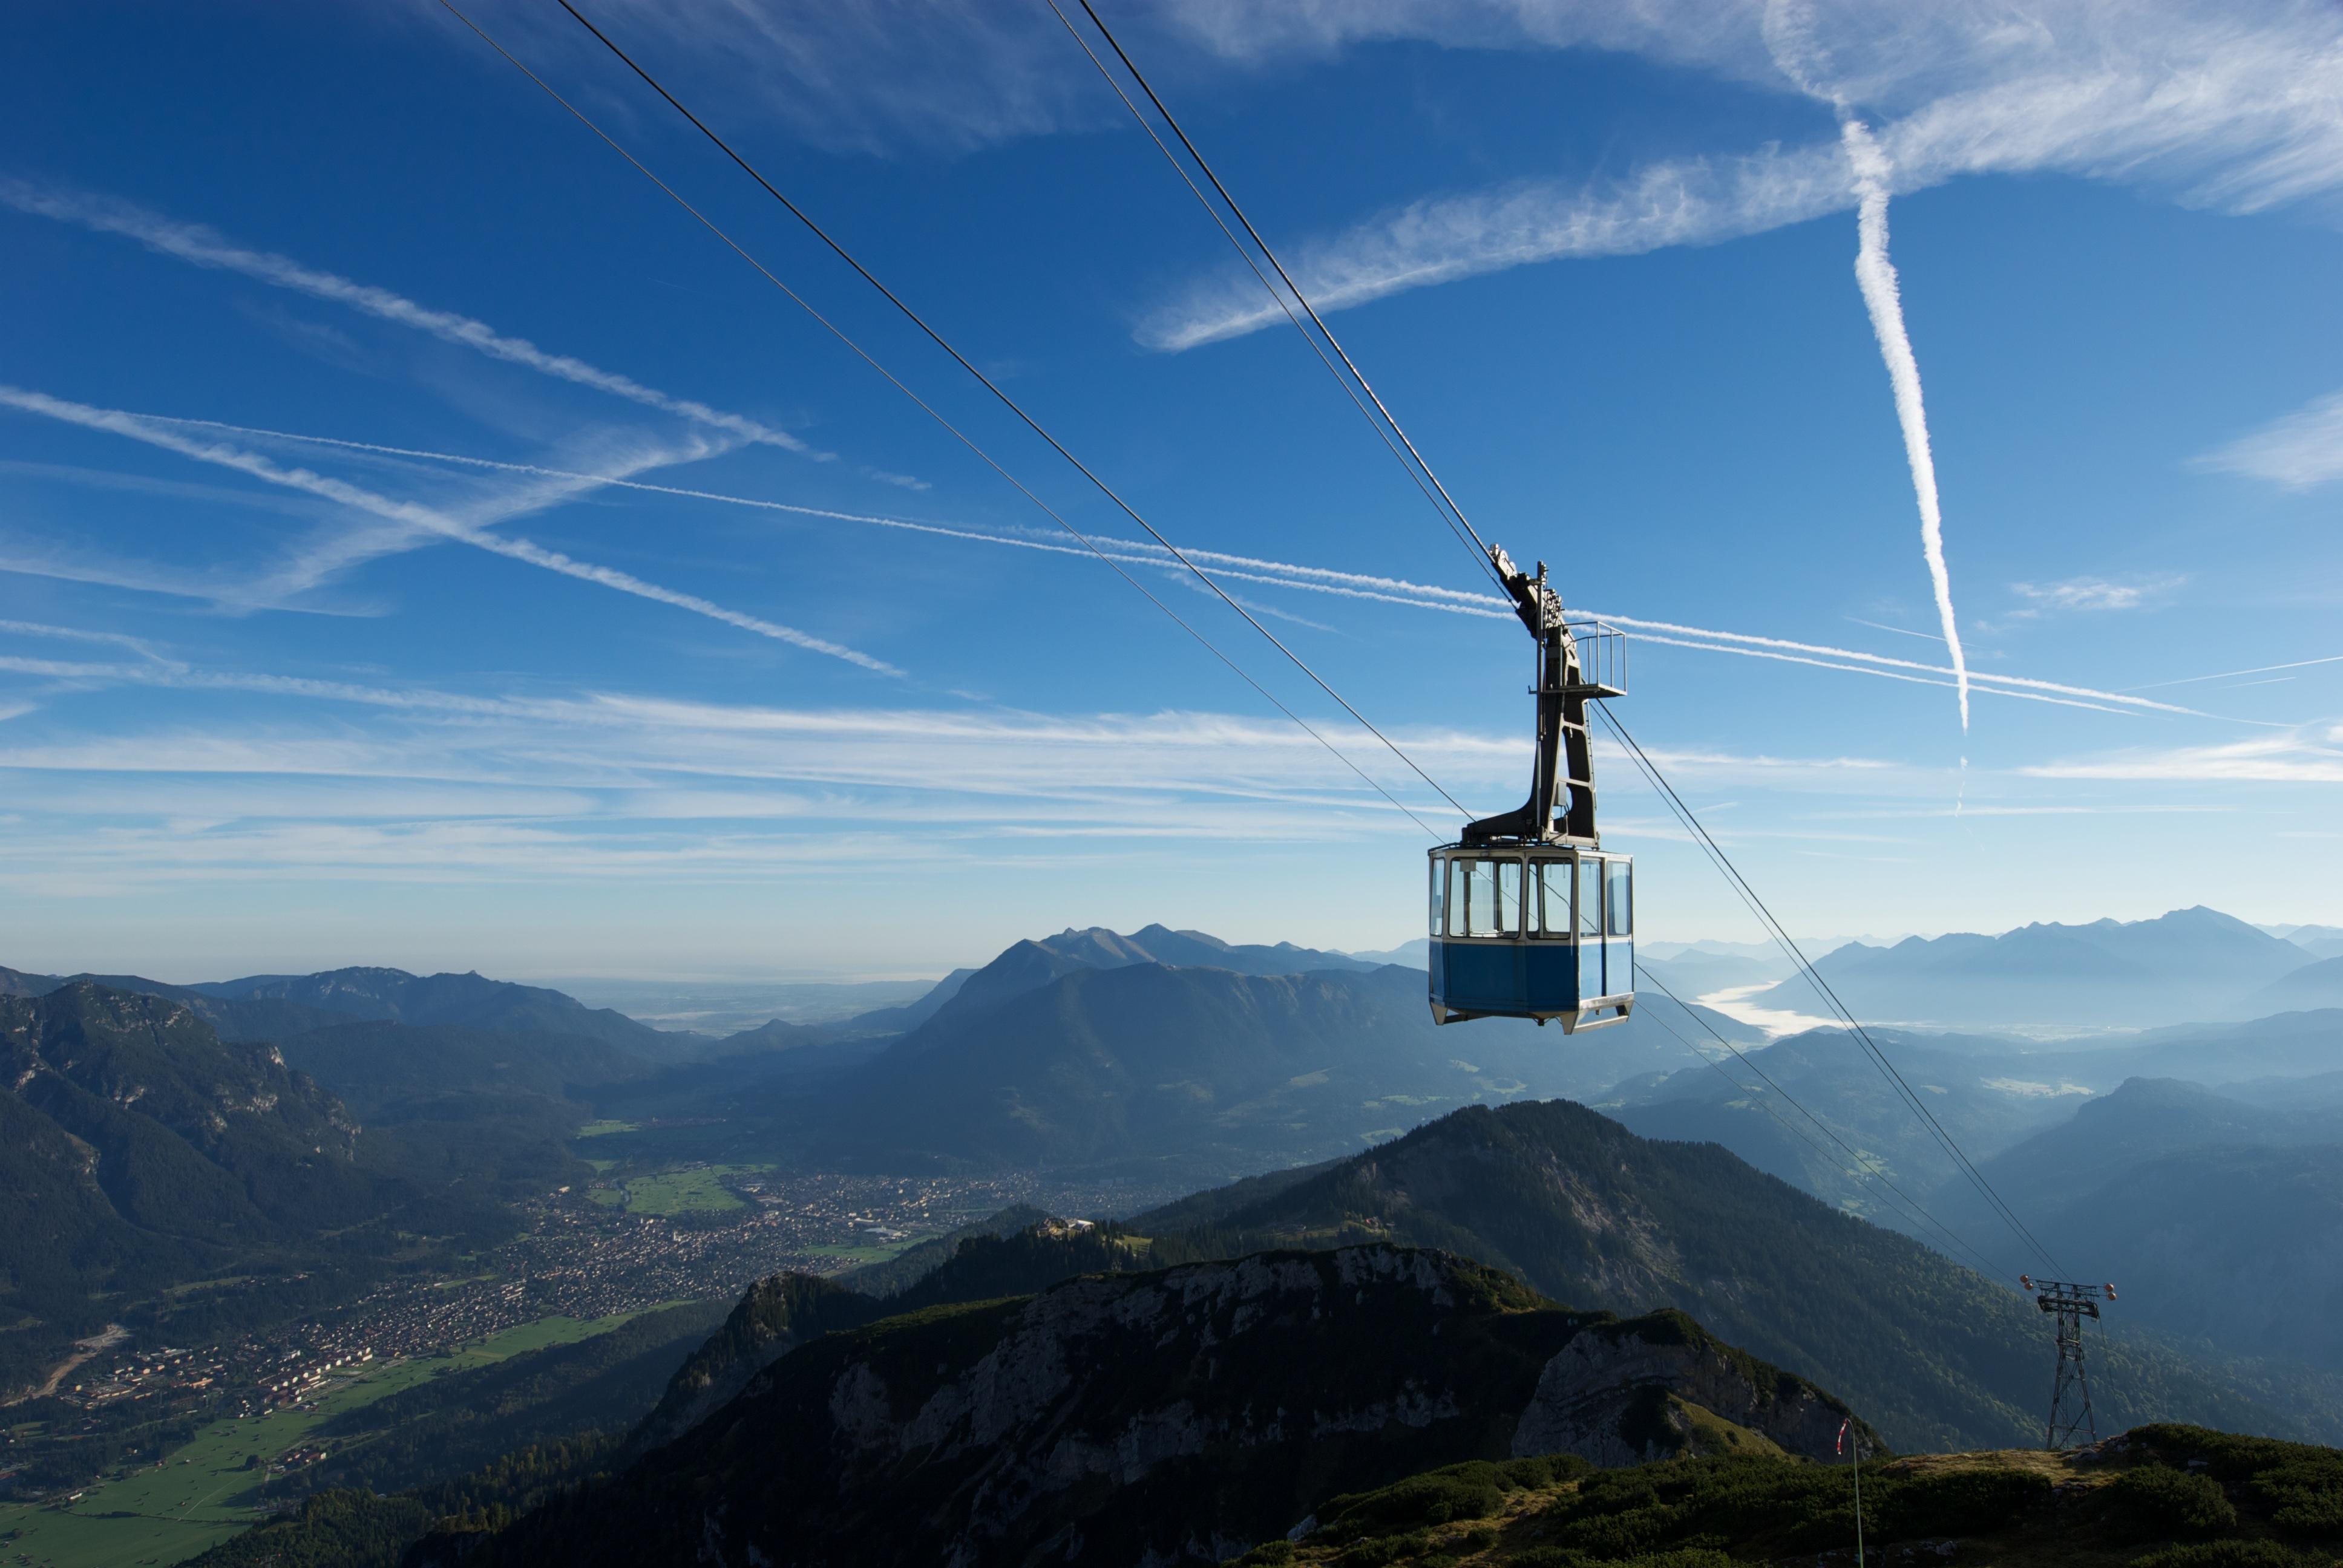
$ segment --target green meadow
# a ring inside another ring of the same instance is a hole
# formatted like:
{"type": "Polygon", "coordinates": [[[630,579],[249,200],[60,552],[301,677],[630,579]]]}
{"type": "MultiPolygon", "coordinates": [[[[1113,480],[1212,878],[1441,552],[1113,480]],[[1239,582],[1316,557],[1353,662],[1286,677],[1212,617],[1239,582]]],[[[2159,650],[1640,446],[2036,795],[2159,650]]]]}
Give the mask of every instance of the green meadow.
{"type": "MultiPolygon", "coordinates": [[[[323,1422],[442,1374],[483,1366],[518,1353],[581,1340],[617,1327],[633,1313],[590,1321],[555,1317],[515,1327],[442,1355],[376,1365],[330,1386],[307,1407],[280,1410],[259,1417],[217,1421],[156,1463],[142,1464],[95,1483],[65,1505],[0,1504],[0,1561],[24,1568],[157,1568],[190,1558],[256,1521],[264,1510],[263,1465],[303,1442],[323,1422]]],[[[287,1495],[298,1478],[276,1480],[270,1495],[287,1495]]]]}

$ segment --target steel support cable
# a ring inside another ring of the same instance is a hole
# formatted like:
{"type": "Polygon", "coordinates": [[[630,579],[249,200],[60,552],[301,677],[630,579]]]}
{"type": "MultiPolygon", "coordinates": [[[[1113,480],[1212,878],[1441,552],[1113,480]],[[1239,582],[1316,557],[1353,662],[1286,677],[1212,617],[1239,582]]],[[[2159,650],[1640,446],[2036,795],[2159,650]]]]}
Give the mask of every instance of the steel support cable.
{"type": "Polygon", "coordinates": [[[1605,709],[1604,718],[1720,869],[1841,1022],[1843,1029],[1859,1044],[1904,1103],[1914,1112],[1997,1217],[2003,1220],[2044,1261],[2056,1267],[2056,1261],[1966,1155],[1885,1054],[1825,980],[1726,855],[1624,728],[1605,709]]]}
{"type": "MultiPolygon", "coordinates": [[[[1260,265],[1155,129],[1091,45],[1072,25],[1057,0],[1046,0],[1055,15],[1105,81],[1231,245],[1337,384],[1414,485],[1454,533],[1457,526],[1446,515],[1425,477],[1394,443],[1391,432],[1361,398],[1359,392],[1328,357],[1325,348],[1295,315],[1292,305],[1262,271],[1260,265]]],[[[1490,575],[1502,591],[1504,586],[1490,568],[1490,575]]],[[[1459,542],[1465,542],[1465,535],[1458,533],[1459,542]]],[[[1341,353],[1339,343],[1334,345],[1337,354],[1341,353]]]]}
{"type": "MultiPolygon", "coordinates": [[[[1752,903],[1754,912],[1760,912],[1762,920],[1784,946],[1802,972],[1825,994],[1833,1008],[1844,1020],[1875,1065],[1885,1073],[1900,1097],[1921,1121],[1959,1171],[1986,1199],[1990,1209],[2008,1224],[2038,1254],[2047,1261],[2050,1256],[1998,1193],[1994,1190],[1874,1040],[1874,1042],[1785,933],[1773,921],[1770,912],[1673,789],[1605,708],[1602,710],[1606,722],[1610,723],[1630,748],[1639,765],[1684,819],[1729,881],[1746,902],[1752,903]]],[[[1423,478],[1416,480],[1420,490],[1427,479],[1444,508],[1434,504],[1453,534],[1460,524],[1464,531],[1459,538],[1462,543],[1467,535],[1474,549],[1475,559],[1484,569],[1491,567],[1485,546],[1470,521],[1179,122],[1088,0],[1076,1],[1291,294],[1309,317],[1405,448],[1415,467],[1411,469],[1411,477],[1415,477],[1415,470],[1420,469],[1423,478]]],[[[1061,24],[1063,23],[1160,150],[1246,261],[1256,276],[1315,350],[1318,344],[1294,317],[1292,309],[1235,237],[1215,209],[1102,63],[1059,10],[1061,24]]],[[[1330,371],[1334,367],[1321,350],[1319,356],[1330,371]]],[[[1053,11],[1058,11],[1057,0],[1051,0],[1053,11]]],[[[1359,403],[1355,394],[1351,397],[1355,406],[1359,403]]],[[[1363,416],[1365,408],[1359,404],[1363,416]]]]}
{"type": "MultiPolygon", "coordinates": [[[[1455,534],[1460,528],[1459,543],[1464,543],[1474,555],[1481,568],[1490,575],[1503,592],[1506,587],[1495,572],[1487,545],[1480,537],[1461,507],[1457,504],[1393,414],[1353,361],[1300,289],[1282,263],[1232,195],[1148,80],[1087,0],[1078,0],[1085,13],[1145,95],[1216,192],[1269,263],[1287,289],[1330,346],[1379,413],[1405,448],[1408,455],[1438,496],[1438,500],[1434,502],[1435,508],[1443,511],[1443,521],[1448,523],[1451,532],[1455,534]]],[[[1151,126],[1148,126],[1151,138],[1186,180],[1186,172],[1171,155],[1168,147],[1164,147],[1160,138],[1154,136],[1151,126]]],[[[1282,307],[1284,301],[1273,286],[1269,285],[1266,277],[1262,277],[1263,284],[1282,307]]],[[[1198,198],[1214,216],[1216,222],[1220,222],[1219,214],[1203,198],[1201,191],[1196,191],[1198,198]]],[[[1136,106],[1130,104],[1128,97],[1124,95],[1124,102],[1144,126],[1146,123],[1143,116],[1138,116],[1136,106]]],[[[1092,53],[1091,56],[1104,75],[1104,66],[1092,53]]],[[[1118,96],[1122,96],[1119,85],[1117,85],[1118,96]]],[[[1192,191],[1195,189],[1192,181],[1189,181],[1192,191]]],[[[1091,53],[1084,42],[1085,53],[1091,53]]],[[[1259,269],[1255,267],[1256,276],[1260,276],[1259,269]]],[[[1051,1],[1055,10],[1055,0],[1051,1]]],[[[1300,329],[1300,322],[1294,324],[1300,329]]],[[[1234,237],[1232,234],[1231,238],[1234,244],[1234,237]]],[[[1427,499],[1433,498],[1427,493],[1427,499]]]]}
{"type": "Polygon", "coordinates": [[[1855,1040],[1903,1103],[1911,1111],[1988,1205],[1988,1210],[2000,1219],[2045,1261],[2056,1268],[2056,1262],[1932,1114],[1882,1050],[1821,978],[1781,925],[1672,787],[1618,721],[1606,712],[1603,715],[1667,804],[1772,937],[1837,1016],[1838,1027],[1855,1040]]]}
{"type": "Polygon", "coordinates": [[[644,176],[1049,518],[1109,567],[1221,662],[1436,841],[1443,836],[1145,586],[1089,537],[1069,521],[837,326],[530,68],[507,50],[449,0],[440,0],[449,13],[644,176]]]}
{"type": "MultiPolygon", "coordinates": [[[[1855,1163],[1852,1173],[1860,1181],[1875,1180],[1903,1203],[1905,1214],[1936,1231],[1989,1278],[1998,1271],[1956,1231],[1894,1182],[1873,1157],[1854,1149],[1815,1113],[1803,1104],[1759,1065],[1674,993],[1664,981],[1637,963],[1634,970],[1638,983],[1647,980],[1687,1014],[1768,1088],[1792,1106],[1855,1163]]],[[[1698,1049],[1661,1015],[1648,1014],[1653,1020],[1741,1092],[1756,1101],[1785,1129],[1796,1134],[1827,1161],[1831,1159],[1829,1151],[1760,1095],[1733,1077],[1717,1060],[1698,1049]]]]}
{"type": "Polygon", "coordinates": [[[567,0],[557,0],[562,8],[930,339],[1160,546],[1237,614],[1468,821],[1473,815],[1221,585],[1151,525],[1103,480],[855,257],[622,48],[567,0]]]}
{"type": "Polygon", "coordinates": [[[2061,1273],[2065,1271],[1977,1168],[1824,979],[1675,790],[1640,746],[1603,703],[1596,704],[1601,717],[1660,795],[1767,931],[1837,1018],[1841,1026],[1859,1045],[1903,1103],[1910,1109],[1993,1212],[2044,1262],[2061,1273]]]}
{"type": "MultiPolygon", "coordinates": [[[[1641,767],[1681,816],[1745,902],[1749,902],[1799,969],[1826,998],[1833,1009],[1845,1021],[1850,1032],[1887,1078],[1900,1098],[1916,1114],[1958,1170],[1986,1199],[1992,1211],[2007,1223],[2039,1255],[2048,1261],[2050,1256],[2015,1212],[1984,1178],[1874,1040],[1836,997],[1788,936],[1774,922],[1769,910],[1646,757],[1604,707],[1602,715],[1620,734],[1641,767]]],[[[1491,566],[1485,545],[1467,518],[1150,82],[1087,0],[1076,0],[1200,170],[1361,387],[1413,461],[1410,477],[1414,478],[1419,469],[1423,477],[1416,479],[1419,490],[1427,479],[1440,502],[1434,502],[1453,534],[1460,524],[1464,533],[1458,537],[1463,543],[1468,535],[1478,564],[1487,570],[1491,566]]],[[[1311,344],[1317,348],[1316,341],[1294,317],[1284,297],[1253,262],[1222,219],[1079,33],[1073,33],[1083,50],[1239,252],[1264,287],[1311,344]]],[[[1322,350],[1318,356],[1332,373],[1332,362],[1326,362],[1322,350]]],[[[1061,11],[1060,20],[1074,32],[1061,11]]],[[[1051,0],[1053,11],[1058,9],[1056,0],[1051,0]]],[[[1358,399],[1354,393],[1351,399],[1358,406],[1358,399]]],[[[1977,1255],[1961,1243],[1966,1251],[1977,1255]]],[[[1363,416],[1365,406],[1359,405],[1363,416]]],[[[1394,457],[1400,454],[1393,447],[1394,457]]],[[[1426,491],[1428,500],[1433,491],[1426,491]]]]}

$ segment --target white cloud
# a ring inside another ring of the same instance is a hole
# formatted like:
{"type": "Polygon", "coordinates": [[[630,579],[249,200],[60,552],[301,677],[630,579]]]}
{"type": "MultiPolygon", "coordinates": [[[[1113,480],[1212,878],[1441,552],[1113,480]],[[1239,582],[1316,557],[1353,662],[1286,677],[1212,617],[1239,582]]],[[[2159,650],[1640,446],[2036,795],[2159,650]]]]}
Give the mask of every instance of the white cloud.
{"type": "Polygon", "coordinates": [[[2323,737],[2299,729],[2284,735],[2220,745],[2130,751],[2026,767],[2020,772],[2046,779],[2172,782],[2268,783],[2343,783],[2343,735],[2330,729],[2323,737]]]}
{"type": "Polygon", "coordinates": [[[2343,476],[2343,391],[2328,395],[2197,459],[2197,467],[2258,477],[2292,491],[2309,490],[2343,476]]]}
{"type": "Polygon", "coordinates": [[[2027,602],[2027,607],[2010,613],[2010,618],[2026,618],[2054,611],[2117,611],[2140,608],[2161,601],[2186,581],[2184,576],[2168,574],[2118,581],[2093,577],[2082,577],[2054,583],[2012,583],[2010,591],[2027,602]]]}
{"type": "Polygon", "coordinates": [[[204,267],[227,270],[266,284],[330,301],[546,375],[686,418],[736,438],[777,447],[828,460],[793,435],[761,421],[669,394],[567,355],[552,353],[468,317],[426,307],[387,289],[359,283],[283,256],[237,245],[206,226],[180,222],[116,199],[0,176],[0,202],[19,211],[130,238],[159,253],[204,267]]]}
{"type": "Polygon", "coordinates": [[[581,561],[524,539],[494,534],[461,518],[416,503],[393,499],[305,468],[286,468],[260,456],[217,442],[198,441],[126,411],[98,408],[29,390],[0,386],[0,404],[94,429],[104,430],[333,501],[392,525],[388,536],[377,529],[356,547],[373,553],[402,546],[415,535],[435,534],[558,574],[689,611],[769,638],[836,658],[878,673],[899,676],[903,672],[884,661],[803,631],[648,581],[626,572],[581,561]]]}
{"type": "Polygon", "coordinates": [[[126,648],[158,664],[173,665],[176,662],[157,652],[150,641],[124,633],[0,618],[0,633],[48,639],[65,640],[126,648]]]}
{"type": "MultiPolygon", "coordinates": [[[[1902,193],[1981,173],[2056,172],[2145,186],[2189,204],[2244,214],[2334,193],[2343,183],[2343,14],[2327,6],[2057,0],[2022,14],[1970,0],[1890,7],[1846,1],[1813,9],[1812,45],[1836,93],[1870,116],[1902,193]]],[[[1835,138],[1654,162],[1614,182],[1552,181],[1430,198],[1290,248],[1289,264],[1306,294],[1330,307],[1534,261],[1713,243],[1855,206],[1853,176],[1835,138]]],[[[1523,0],[1505,8],[1395,4],[1304,8],[1302,25],[1232,5],[1216,8],[1232,52],[1384,36],[1623,48],[1749,83],[1795,90],[1768,50],[1763,5],[1658,1],[1628,8],[1523,0]]],[[[1175,350],[1249,331],[1281,318],[1248,274],[1224,269],[1186,287],[1141,318],[1141,341],[1175,350]]]]}
{"type": "MultiPolygon", "coordinates": [[[[1309,299],[1321,312],[1343,309],[1403,291],[1543,261],[1639,254],[1676,245],[1711,245],[1852,207],[1855,202],[1840,149],[1835,142],[1785,152],[1774,146],[1742,155],[1662,162],[1647,166],[1624,180],[1590,186],[1581,181],[1519,182],[1492,191],[1421,199],[1332,236],[1306,240],[1280,255],[1309,299]]],[[[1135,336],[1146,346],[1173,352],[1247,334],[1286,319],[1250,271],[1215,269],[1143,314],[1135,336]]]]}
{"type": "MultiPolygon", "coordinates": [[[[153,424],[225,431],[265,441],[315,446],[380,457],[418,459],[562,480],[569,480],[833,521],[849,522],[1046,554],[1094,559],[1091,551],[1065,543],[1055,532],[1023,528],[997,533],[888,516],[855,513],[633,479],[618,473],[596,473],[250,427],[217,421],[141,416],[153,424]]],[[[1189,547],[1182,552],[1222,579],[1452,614],[1512,620],[1511,607],[1490,594],[1189,547]]],[[[1716,630],[1606,612],[1577,611],[1638,632],[1646,640],[1707,652],[1785,662],[1916,684],[1958,689],[1954,668],[1789,639],[1716,630]]],[[[2207,718],[2195,709],[2125,694],[2017,676],[1970,671],[1973,689],[2008,698],[2112,711],[2109,706],[2207,718]]],[[[1091,538],[1110,559],[1124,564],[1174,568],[1169,551],[1153,543],[1097,534],[1091,538]]]]}
{"type": "MultiPolygon", "coordinates": [[[[70,465],[9,463],[0,468],[37,477],[232,508],[240,512],[281,513],[308,521],[312,527],[256,566],[137,561],[92,555],[86,546],[17,538],[0,546],[0,572],[96,584],[203,601],[236,612],[267,609],[333,614],[374,614],[373,607],[322,602],[316,592],[368,561],[440,541],[442,533],[352,511],[346,506],[300,488],[281,494],[229,486],[176,481],[70,465]]],[[[634,475],[718,456],[733,444],[694,431],[679,442],[659,442],[638,431],[583,430],[564,441],[554,459],[565,467],[499,463],[485,467],[521,477],[521,483],[454,481],[437,465],[397,462],[403,477],[432,509],[469,528],[488,528],[568,502],[634,475]]],[[[293,440],[270,431],[149,416],[126,416],[155,427],[228,429],[275,447],[293,440]]],[[[404,455],[356,443],[325,443],[381,465],[404,455]]],[[[182,538],[203,542],[214,530],[179,530],[182,538]]]]}

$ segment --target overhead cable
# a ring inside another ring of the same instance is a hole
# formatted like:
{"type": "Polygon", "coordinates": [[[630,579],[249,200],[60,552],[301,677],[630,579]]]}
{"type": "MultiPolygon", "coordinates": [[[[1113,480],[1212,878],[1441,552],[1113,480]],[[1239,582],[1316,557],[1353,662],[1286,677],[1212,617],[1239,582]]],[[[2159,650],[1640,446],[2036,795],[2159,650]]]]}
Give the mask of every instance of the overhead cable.
{"type": "MultiPolygon", "coordinates": [[[[1285,300],[1290,293],[1399,443],[1384,442],[1401,459],[1452,533],[1471,550],[1479,568],[1492,569],[1487,548],[1454,498],[1303,293],[1141,71],[1087,0],[1078,4],[1279,279],[1285,292],[1272,284],[1215,207],[1081,35],[1051,0],[1052,8],[1133,116],[1305,339],[1318,345],[1285,300]]],[[[1649,758],[1603,704],[1597,710],[1627,747],[1631,756],[1728,881],[1833,1010],[1875,1065],[1988,1206],[2036,1255],[2051,1262],[2049,1254],[1835,995],[1649,758]]],[[[1351,399],[1364,416],[1367,406],[1353,393],[1351,399]]],[[[1318,357],[1334,372],[1322,349],[1318,357]]]]}
{"type": "Polygon", "coordinates": [[[645,83],[1021,421],[1160,545],[1464,818],[1473,815],[1404,751],[1212,577],[1177,548],[995,382],[980,370],[732,146],[568,0],[557,3],[645,83]]]}
{"type": "Polygon", "coordinates": [[[1607,706],[1597,702],[1596,711],[1668,806],[1775,942],[1835,1014],[1839,1025],[1855,1040],[1899,1099],[1915,1115],[1987,1206],[2044,1263],[2063,1275],[2064,1270],[1970,1159],[1859,1020],[1855,1019],[1680,796],[1607,706]]]}
{"type": "Polygon", "coordinates": [[[1477,534],[1356,366],[1312,307],[1146,79],[1086,0],[1079,0],[1090,19],[1259,248],[1261,255],[1286,283],[1285,292],[1272,284],[1252,252],[1243,244],[1105,64],[1055,0],[1047,0],[1054,14],[1229,242],[1425,498],[1503,592],[1505,588],[1477,534]],[[1298,303],[1324,337],[1323,347],[1293,312],[1298,303]],[[1347,379],[1326,355],[1328,347],[1351,373],[1347,379]]]}
{"type": "MultiPolygon", "coordinates": [[[[1787,1091],[1755,1060],[1725,1038],[1707,1019],[1676,996],[1657,975],[1637,960],[1634,970],[1638,988],[1646,980],[1706,1030],[1717,1043],[1756,1075],[1766,1087],[1795,1109],[1855,1163],[1853,1173],[1859,1181],[1875,1181],[1900,1201],[1909,1218],[1932,1229],[1990,1277],[1998,1271],[1972,1246],[1890,1179],[1875,1157],[1862,1152],[1846,1143],[1830,1126],[1787,1091]]],[[[1752,1100],[1827,1161],[1832,1157],[1813,1136],[1781,1114],[1765,1097],[1736,1081],[1717,1060],[1693,1044],[1661,1014],[1648,1011],[1644,1014],[1735,1088],[1752,1100]]]]}
{"type": "Polygon", "coordinates": [[[440,0],[444,6],[472,32],[644,176],[1060,527],[1091,551],[1208,651],[1395,808],[1437,840],[1441,834],[1137,578],[1088,535],[1079,529],[836,325],[530,68],[508,51],[450,0],[440,0]]]}

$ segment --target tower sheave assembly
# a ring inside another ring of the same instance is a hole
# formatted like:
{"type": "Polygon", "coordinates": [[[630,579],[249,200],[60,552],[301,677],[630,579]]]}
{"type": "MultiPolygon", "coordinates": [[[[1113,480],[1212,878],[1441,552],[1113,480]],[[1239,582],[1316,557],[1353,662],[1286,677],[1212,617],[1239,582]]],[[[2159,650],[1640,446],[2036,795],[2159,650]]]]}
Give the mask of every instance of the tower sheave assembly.
{"type": "Polygon", "coordinates": [[[2046,1449],[2055,1452],[2073,1445],[2079,1433],[2084,1442],[2097,1441],[2086,1372],[2082,1320],[2100,1318],[2099,1299],[2102,1292],[2108,1302],[2117,1300],[2112,1283],[2096,1287],[2065,1282],[2039,1281],[2021,1274],[2021,1284],[2036,1292],[2038,1307],[2056,1319],[2057,1358],[2050,1414],[2046,1432],[2046,1449]]]}

